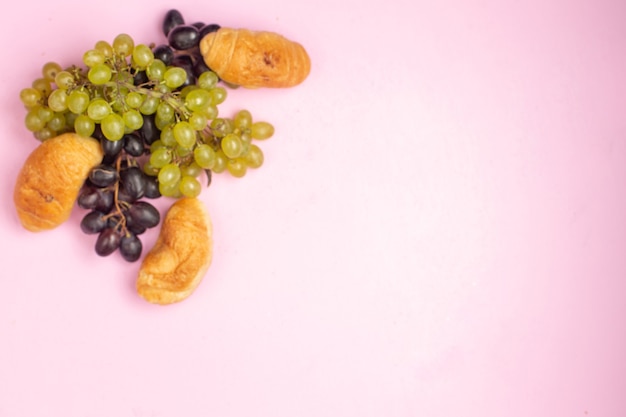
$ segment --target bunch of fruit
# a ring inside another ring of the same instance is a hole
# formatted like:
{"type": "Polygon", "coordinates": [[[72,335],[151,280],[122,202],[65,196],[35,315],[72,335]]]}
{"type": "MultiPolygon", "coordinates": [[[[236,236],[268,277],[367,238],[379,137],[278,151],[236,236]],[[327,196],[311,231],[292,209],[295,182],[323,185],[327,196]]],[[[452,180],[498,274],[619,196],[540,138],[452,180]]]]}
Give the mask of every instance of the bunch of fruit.
{"type": "Polygon", "coordinates": [[[276,62],[302,62],[302,56],[291,58],[291,42],[277,34],[222,28],[217,24],[186,24],[180,12],[171,9],[162,20],[162,31],[167,40],[157,45],[137,43],[129,34],[120,34],[110,42],[100,40],[83,54],[81,64],[65,67],[50,61],[42,67],[42,76],[21,91],[20,98],[26,109],[25,126],[43,144],[31,156],[20,174],[14,196],[20,220],[28,230],[52,229],[68,217],[72,207],[64,207],[51,217],[50,202],[69,201],[87,211],[80,224],[84,233],[98,235],[94,248],[98,255],[107,256],[118,250],[129,263],[140,259],[143,248],[138,236],[161,222],[158,210],[146,200],[163,196],[176,199],[197,197],[202,192],[201,175],[210,184],[213,173],[227,172],[236,177],[243,177],[249,169],[259,168],[263,163],[263,154],[257,142],[273,137],[274,129],[269,122],[254,120],[250,112],[244,108],[230,118],[220,115],[218,107],[227,99],[227,88],[241,86],[277,86],[271,81],[281,77],[281,88],[298,84],[308,75],[308,57],[305,52],[305,69],[289,76],[292,80],[284,85],[283,76],[267,75],[264,68],[251,69],[261,61],[268,71],[289,71],[277,69],[276,62]],[[222,72],[212,70],[207,57],[216,55],[216,36],[220,36],[230,53],[218,62],[238,61],[240,78],[232,76],[232,65],[222,72]],[[62,178],[48,174],[62,160],[75,166],[74,178],[62,178]],[[99,146],[91,148],[91,156],[71,155],[89,141],[97,141],[99,146]],[[247,36],[257,40],[258,48],[238,48],[238,42],[247,36]],[[53,145],[63,139],[72,146],[53,145]],[[43,180],[34,182],[28,176],[41,176],[43,180]],[[279,45],[288,46],[280,58],[279,45]],[[84,139],[80,146],[75,145],[76,138],[84,139]],[[63,155],[54,155],[56,149],[62,149],[63,155]],[[241,36],[229,36],[239,31],[241,36]]]}

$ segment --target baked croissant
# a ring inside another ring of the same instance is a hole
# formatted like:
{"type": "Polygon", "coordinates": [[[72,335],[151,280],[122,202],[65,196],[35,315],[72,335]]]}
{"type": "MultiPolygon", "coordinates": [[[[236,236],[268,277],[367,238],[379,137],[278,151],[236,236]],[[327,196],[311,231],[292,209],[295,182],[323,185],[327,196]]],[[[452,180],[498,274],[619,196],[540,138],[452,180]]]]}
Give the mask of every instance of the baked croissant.
{"type": "Polygon", "coordinates": [[[103,158],[103,152],[99,142],[95,139],[82,137],[74,133],[66,133],[42,142],[28,157],[18,175],[13,196],[15,205],[19,219],[25,229],[35,232],[52,229],[60,225],[69,218],[81,187],[92,168],[99,164],[103,158]]]}
{"type": "Polygon", "coordinates": [[[137,291],[145,300],[157,304],[169,304],[181,301],[190,296],[202,280],[212,261],[212,224],[204,204],[196,198],[181,198],[170,207],[162,223],[160,233],[154,246],[146,255],[141,265],[136,285],[137,291]]]}
{"type": "Polygon", "coordinates": [[[301,83],[309,75],[311,63],[306,50],[298,43],[291,41],[276,33],[243,29],[220,28],[217,32],[209,33],[200,40],[200,51],[206,64],[223,80],[229,83],[251,88],[262,87],[290,87],[301,83]]]}

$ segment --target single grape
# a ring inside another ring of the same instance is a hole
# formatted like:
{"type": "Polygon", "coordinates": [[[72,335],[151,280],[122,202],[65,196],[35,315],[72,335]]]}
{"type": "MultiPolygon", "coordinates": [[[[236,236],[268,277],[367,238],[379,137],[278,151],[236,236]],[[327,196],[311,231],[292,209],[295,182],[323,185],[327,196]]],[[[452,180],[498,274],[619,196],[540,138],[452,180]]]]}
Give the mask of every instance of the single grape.
{"type": "Polygon", "coordinates": [[[111,254],[117,250],[120,244],[121,238],[120,233],[114,228],[106,228],[101,231],[96,242],[95,247],[95,252],[100,256],[107,256],[111,254]]]}
{"type": "Polygon", "coordinates": [[[187,176],[182,177],[180,181],[179,188],[181,194],[187,197],[197,197],[201,192],[202,187],[199,181],[193,176],[187,176]]]}
{"type": "Polygon", "coordinates": [[[175,89],[181,86],[186,83],[187,77],[187,72],[183,68],[177,67],[168,68],[164,74],[163,78],[167,87],[171,89],[175,89]]]}
{"type": "Polygon", "coordinates": [[[243,159],[246,165],[250,168],[259,168],[263,164],[264,160],[264,156],[262,150],[258,146],[254,144],[250,144],[249,147],[248,152],[244,155],[243,159]]]}
{"type": "Polygon", "coordinates": [[[134,132],[129,134],[124,135],[123,141],[117,141],[119,142],[123,142],[123,148],[129,156],[130,155],[136,157],[143,155],[145,151],[144,146],[144,142],[139,133],[134,132]]]}
{"type": "Polygon", "coordinates": [[[210,90],[216,86],[218,81],[218,77],[215,73],[211,71],[207,71],[198,76],[197,83],[198,86],[203,89],[210,90]]]}
{"type": "Polygon", "coordinates": [[[216,160],[216,153],[211,146],[204,144],[199,144],[194,150],[194,160],[201,168],[206,169],[212,169],[215,164],[216,160]]]}
{"type": "Polygon", "coordinates": [[[173,126],[173,133],[177,143],[181,146],[185,148],[192,148],[196,141],[196,132],[187,121],[182,121],[173,126]]]}
{"type": "Polygon", "coordinates": [[[161,168],[171,162],[172,156],[170,151],[166,148],[159,148],[153,152],[150,156],[149,162],[153,167],[157,168],[161,168]]]}
{"type": "Polygon", "coordinates": [[[106,41],[102,40],[96,42],[94,49],[100,52],[105,58],[109,58],[113,56],[113,49],[110,43],[106,41]]]}
{"type": "Polygon", "coordinates": [[[39,78],[37,79],[36,79],[32,82],[31,87],[36,89],[40,91],[42,95],[46,97],[51,93],[52,89],[51,82],[48,80],[44,78],[39,78]]]}
{"type": "Polygon", "coordinates": [[[252,123],[252,117],[251,113],[247,110],[240,110],[235,116],[233,120],[235,128],[240,129],[240,131],[244,131],[250,127],[252,123]]]}
{"type": "Polygon", "coordinates": [[[72,91],[69,95],[67,99],[67,106],[70,111],[76,114],[80,114],[86,111],[88,106],[90,102],[90,97],[88,92],[81,89],[77,89],[72,91]]]}
{"type": "Polygon", "coordinates": [[[179,166],[174,163],[169,163],[162,167],[158,175],[159,183],[164,184],[169,184],[176,183],[180,180],[181,176],[181,172],[179,166]]]}
{"type": "Polygon", "coordinates": [[[106,83],[110,81],[112,76],[112,69],[107,64],[101,63],[103,64],[97,64],[90,68],[87,75],[90,82],[95,85],[101,85],[106,83]]]}
{"type": "Polygon", "coordinates": [[[161,129],[161,131],[159,139],[162,144],[167,147],[173,147],[177,144],[176,140],[174,136],[173,129],[171,124],[168,124],[161,129]]]}
{"type": "Polygon", "coordinates": [[[38,131],[44,128],[47,122],[43,120],[39,115],[38,107],[28,111],[25,117],[25,125],[28,130],[34,132],[38,131]]]}
{"type": "Polygon", "coordinates": [[[233,133],[231,133],[222,138],[220,145],[222,150],[227,157],[232,159],[240,156],[243,149],[243,145],[239,136],[233,133]]]}
{"type": "Polygon", "coordinates": [[[144,44],[139,44],[134,47],[132,54],[132,60],[136,68],[140,69],[144,69],[151,64],[154,59],[154,55],[150,47],[144,44]]]}
{"type": "Polygon", "coordinates": [[[93,66],[104,64],[106,58],[104,52],[96,48],[89,50],[84,53],[82,59],[83,63],[88,67],[95,67],[93,66]]]}
{"type": "Polygon", "coordinates": [[[134,131],[140,129],[143,124],[143,118],[141,113],[137,110],[133,109],[129,109],[123,113],[122,117],[125,125],[129,130],[134,131]]]}
{"type": "Polygon", "coordinates": [[[173,198],[178,198],[182,196],[179,186],[179,182],[173,182],[175,183],[167,184],[159,183],[159,193],[163,196],[173,198]]]}
{"type": "Polygon", "coordinates": [[[126,192],[131,198],[135,200],[143,197],[145,193],[145,175],[139,167],[134,166],[123,170],[120,173],[120,181],[122,186],[122,190],[126,192]]]}
{"type": "Polygon", "coordinates": [[[54,62],[47,62],[42,68],[42,74],[44,78],[50,81],[54,81],[57,74],[58,73],[63,70],[62,69],[61,67],[58,63],[54,62]]]}
{"type": "Polygon", "coordinates": [[[233,176],[238,178],[242,177],[246,174],[247,168],[246,164],[240,159],[239,158],[235,159],[229,159],[227,162],[226,167],[229,173],[233,176]]]}
{"type": "Polygon", "coordinates": [[[54,130],[48,127],[46,127],[42,129],[35,132],[34,133],[35,138],[42,142],[52,138],[56,136],[57,134],[54,130]]]}
{"type": "Polygon", "coordinates": [[[126,95],[125,100],[126,104],[132,109],[137,109],[140,107],[144,100],[145,96],[140,93],[135,91],[131,91],[126,95]]]}
{"type": "Polygon", "coordinates": [[[217,86],[211,89],[210,91],[212,98],[213,103],[217,105],[218,105],[224,102],[227,96],[227,94],[226,90],[222,87],[217,86]]]}
{"type": "Polygon", "coordinates": [[[148,66],[146,70],[146,74],[149,80],[160,82],[163,78],[164,74],[167,69],[165,64],[161,61],[155,58],[152,63],[148,66]]]}
{"type": "Polygon", "coordinates": [[[38,114],[42,121],[46,122],[46,123],[50,121],[54,116],[55,112],[53,110],[46,106],[42,106],[38,108],[38,114]]]}
{"type": "Polygon", "coordinates": [[[203,26],[202,26],[199,31],[200,39],[202,39],[202,38],[210,33],[215,32],[220,29],[220,25],[216,24],[207,24],[203,26]]]}
{"type": "Polygon", "coordinates": [[[200,112],[193,112],[191,116],[189,117],[188,121],[191,126],[194,130],[199,131],[203,130],[207,126],[208,122],[208,117],[204,114],[200,112]]]}
{"type": "Polygon", "coordinates": [[[147,74],[146,70],[139,70],[141,71],[137,71],[133,77],[133,84],[136,86],[141,86],[149,82],[150,81],[147,74]]]}
{"type": "Polygon", "coordinates": [[[93,168],[90,172],[88,177],[90,182],[97,187],[104,188],[112,185],[119,180],[119,175],[115,167],[108,165],[101,164],[93,168]]]}
{"type": "Polygon", "coordinates": [[[211,71],[211,70],[205,62],[203,58],[199,57],[195,59],[192,70],[194,75],[196,79],[206,72],[211,71]]]}
{"type": "Polygon", "coordinates": [[[81,114],[76,119],[74,123],[74,129],[77,134],[84,137],[90,137],[94,132],[95,128],[95,124],[93,120],[89,116],[81,114]]]}
{"type": "Polygon", "coordinates": [[[135,234],[131,233],[127,233],[127,234],[121,237],[119,249],[122,256],[126,261],[131,262],[135,262],[140,258],[142,250],[142,244],[139,238],[135,234]]]}
{"type": "Polygon", "coordinates": [[[124,146],[124,141],[112,141],[105,138],[101,138],[100,141],[101,147],[105,155],[111,157],[116,157],[122,150],[124,146]]]}
{"type": "Polygon", "coordinates": [[[101,126],[104,136],[108,139],[113,141],[122,139],[125,133],[125,126],[124,119],[119,114],[113,113],[105,117],[101,122],[101,126]]]}
{"type": "Polygon", "coordinates": [[[159,98],[155,96],[149,95],[144,100],[140,107],[139,106],[139,111],[144,115],[151,115],[155,113],[159,104],[161,102],[159,98]]]}
{"type": "Polygon", "coordinates": [[[153,52],[154,58],[162,61],[166,66],[170,65],[175,55],[173,49],[169,45],[163,44],[154,48],[153,52]]]}
{"type": "Polygon", "coordinates": [[[101,232],[107,225],[107,219],[105,218],[105,214],[95,210],[91,211],[82,218],[80,225],[81,230],[86,234],[96,234],[101,232]]]}
{"type": "Polygon", "coordinates": [[[57,89],[52,91],[48,98],[48,101],[47,101],[49,108],[55,112],[62,112],[66,110],[68,105],[67,103],[68,97],[67,90],[63,89],[57,89]]]}
{"type": "Polygon", "coordinates": [[[143,115],[143,122],[142,126],[139,131],[145,143],[149,145],[159,138],[159,132],[155,125],[154,115],[143,115]]]}
{"type": "Polygon", "coordinates": [[[137,201],[129,207],[127,214],[132,217],[133,221],[147,228],[151,228],[157,226],[160,221],[160,213],[154,206],[147,202],[143,201],[137,201]]]}
{"type": "Polygon", "coordinates": [[[69,89],[75,85],[75,81],[74,76],[68,71],[59,71],[56,75],[54,82],[58,88],[65,89],[69,89]]]}
{"type": "Polygon", "coordinates": [[[134,41],[130,35],[123,33],[116,36],[112,44],[113,49],[114,53],[122,56],[127,57],[131,55],[133,51],[134,47],[134,41]]]}
{"type": "Polygon", "coordinates": [[[41,104],[42,96],[42,92],[32,87],[28,87],[21,90],[20,95],[20,99],[27,108],[31,108],[41,104]]]}
{"type": "Polygon", "coordinates": [[[156,113],[156,117],[155,122],[158,122],[157,125],[163,123],[162,127],[166,125],[174,120],[175,112],[174,108],[166,102],[161,102],[157,107],[156,113]]]}
{"type": "Polygon", "coordinates": [[[203,171],[203,168],[201,167],[194,161],[187,165],[182,166],[180,167],[181,171],[181,177],[188,176],[196,177],[200,175],[203,171]]]}
{"type": "Polygon", "coordinates": [[[198,28],[191,25],[178,25],[171,29],[167,36],[168,44],[173,48],[179,50],[187,50],[198,46],[200,39],[199,32],[198,28]]]}
{"type": "Polygon", "coordinates": [[[101,121],[106,117],[112,113],[112,109],[108,102],[101,98],[96,98],[89,103],[87,110],[87,114],[89,118],[96,122],[101,121]]]}
{"type": "Polygon", "coordinates": [[[191,112],[197,111],[201,111],[206,108],[213,103],[211,93],[206,90],[201,88],[197,88],[189,92],[185,98],[185,105],[191,112]]]}
{"type": "Polygon", "coordinates": [[[216,173],[220,173],[225,172],[228,159],[221,150],[217,150],[215,154],[215,161],[211,170],[216,173]]]}
{"type": "Polygon", "coordinates": [[[262,140],[270,138],[274,133],[274,127],[270,123],[262,121],[258,121],[260,122],[255,122],[251,125],[250,130],[250,134],[253,139],[262,140]]]}
{"type": "MultiPolygon", "coordinates": [[[[159,185],[158,180],[156,176],[147,176],[145,179],[145,192],[144,197],[148,198],[153,199],[159,198],[161,195],[159,191],[159,185]]],[[[144,171],[145,173],[145,168],[144,171]]]]}
{"type": "Polygon", "coordinates": [[[182,15],[179,11],[175,9],[170,9],[166,14],[164,18],[162,26],[162,30],[165,36],[168,36],[171,30],[175,27],[181,25],[185,23],[182,15]]]}
{"type": "Polygon", "coordinates": [[[212,120],[210,126],[211,130],[214,136],[218,138],[222,138],[233,131],[233,126],[229,119],[221,118],[216,118],[212,120]]]}
{"type": "Polygon", "coordinates": [[[52,118],[47,124],[47,127],[52,130],[56,132],[60,132],[64,130],[66,126],[66,121],[65,117],[63,113],[56,113],[52,118]]]}

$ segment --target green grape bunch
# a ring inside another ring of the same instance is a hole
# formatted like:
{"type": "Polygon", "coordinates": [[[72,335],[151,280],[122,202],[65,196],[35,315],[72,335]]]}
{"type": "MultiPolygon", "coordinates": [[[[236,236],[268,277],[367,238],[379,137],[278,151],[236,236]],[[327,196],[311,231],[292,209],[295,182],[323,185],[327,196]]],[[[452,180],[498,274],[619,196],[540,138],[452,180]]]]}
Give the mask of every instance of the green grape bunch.
{"type": "MultiPolygon", "coordinates": [[[[86,234],[100,234],[95,251],[104,257],[130,240],[132,250],[122,251],[126,260],[138,260],[136,236],[146,230],[143,225],[131,227],[130,211],[137,218],[141,218],[133,207],[140,205],[144,213],[154,213],[141,199],[164,197],[197,197],[203,188],[199,177],[205,174],[210,185],[212,174],[226,172],[238,178],[263,165],[264,155],[257,143],[273,136],[274,128],[269,122],[253,120],[250,110],[242,109],[230,118],[219,115],[219,106],[228,98],[227,88],[234,87],[224,83],[204,62],[198,47],[201,37],[220,28],[215,24],[186,24],[176,10],[168,12],[162,26],[167,41],[157,45],[138,43],[127,33],[118,34],[111,42],[100,40],[83,54],[80,64],[63,67],[54,61],[43,64],[41,76],[20,91],[20,99],[26,110],[24,122],[26,129],[42,142],[66,132],[74,132],[83,137],[93,137],[100,141],[105,157],[91,177],[105,173],[110,176],[100,184],[87,178],[78,200],[79,206],[90,211],[81,225],[86,234]],[[133,192],[124,192],[129,186],[133,192]],[[125,183],[124,177],[133,178],[125,183]]],[[[143,222],[152,227],[156,225],[153,220],[143,222]]]]}

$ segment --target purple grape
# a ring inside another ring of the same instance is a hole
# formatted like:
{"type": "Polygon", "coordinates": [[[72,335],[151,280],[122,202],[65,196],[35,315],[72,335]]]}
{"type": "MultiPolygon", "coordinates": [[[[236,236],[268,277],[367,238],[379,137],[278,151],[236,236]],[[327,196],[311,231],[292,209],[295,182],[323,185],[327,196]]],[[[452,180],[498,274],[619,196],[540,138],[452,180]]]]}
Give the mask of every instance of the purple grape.
{"type": "Polygon", "coordinates": [[[98,237],[95,245],[95,249],[96,253],[100,256],[107,256],[111,254],[119,248],[120,244],[121,238],[120,234],[118,230],[114,228],[106,228],[101,231],[98,237]]]}
{"type": "Polygon", "coordinates": [[[107,225],[107,220],[104,214],[100,212],[94,210],[85,215],[81,221],[80,227],[83,232],[87,234],[96,234],[101,232],[107,225]]]}
{"type": "Polygon", "coordinates": [[[164,18],[162,26],[162,30],[165,36],[168,36],[172,29],[176,27],[185,23],[182,15],[179,11],[175,9],[170,9],[166,14],[164,18]]]}
{"type": "Polygon", "coordinates": [[[142,249],[142,244],[140,240],[136,235],[132,233],[128,233],[121,238],[119,246],[120,252],[122,256],[126,261],[130,262],[134,262],[138,260],[141,255],[142,249]]]}
{"type": "Polygon", "coordinates": [[[169,32],[168,37],[168,44],[173,48],[177,50],[187,50],[198,46],[200,41],[199,30],[195,27],[191,25],[180,25],[175,27],[169,32]]]}

